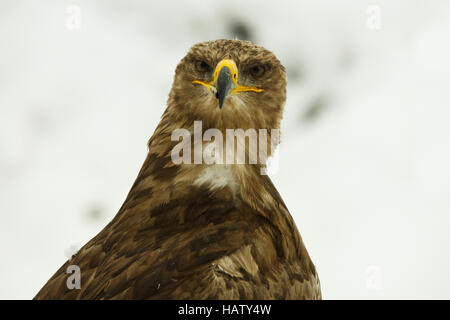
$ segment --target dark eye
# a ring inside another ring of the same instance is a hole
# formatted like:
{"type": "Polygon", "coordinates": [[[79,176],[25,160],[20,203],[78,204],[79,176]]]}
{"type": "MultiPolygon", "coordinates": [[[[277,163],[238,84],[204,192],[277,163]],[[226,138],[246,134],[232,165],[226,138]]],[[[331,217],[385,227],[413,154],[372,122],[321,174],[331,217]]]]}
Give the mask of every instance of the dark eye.
{"type": "Polygon", "coordinates": [[[204,61],[197,61],[195,64],[196,70],[199,72],[204,73],[210,71],[211,69],[209,65],[209,64],[204,61]]]}
{"type": "Polygon", "coordinates": [[[265,72],[265,68],[262,66],[254,66],[250,68],[250,73],[255,77],[261,77],[265,72]]]}

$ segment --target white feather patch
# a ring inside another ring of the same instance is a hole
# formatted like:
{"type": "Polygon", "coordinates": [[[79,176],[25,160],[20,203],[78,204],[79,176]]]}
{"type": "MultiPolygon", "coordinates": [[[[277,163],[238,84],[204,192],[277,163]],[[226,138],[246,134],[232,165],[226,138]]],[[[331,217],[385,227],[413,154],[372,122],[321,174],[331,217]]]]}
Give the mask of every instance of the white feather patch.
{"type": "Polygon", "coordinates": [[[234,195],[238,188],[238,183],[232,172],[230,166],[217,164],[213,164],[205,167],[205,168],[194,182],[194,185],[207,185],[211,190],[228,186],[232,191],[234,195]]]}

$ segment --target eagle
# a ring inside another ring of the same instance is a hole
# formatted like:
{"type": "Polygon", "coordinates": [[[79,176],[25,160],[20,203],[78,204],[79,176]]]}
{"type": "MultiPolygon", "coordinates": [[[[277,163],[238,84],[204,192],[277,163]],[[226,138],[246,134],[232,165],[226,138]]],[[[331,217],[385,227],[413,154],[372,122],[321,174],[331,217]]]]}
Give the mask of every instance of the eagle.
{"type": "MultiPolygon", "coordinates": [[[[263,160],[257,163],[207,163],[203,161],[175,163],[172,152],[181,141],[173,138],[173,132],[180,129],[192,134],[196,122],[201,121],[202,130],[214,129],[224,132],[232,128],[267,130],[267,136],[279,129],[286,98],[286,72],[284,67],[272,52],[249,41],[222,39],[195,44],[177,66],[166,109],[148,144],[148,153],[143,165],[122,206],[109,224],[74,255],[54,274],[33,299],[322,299],[318,275],[294,221],[280,195],[263,169],[267,165],[263,160]],[[80,271],[80,284],[77,289],[67,285],[72,265],[80,271]]],[[[184,156],[195,156],[194,144],[183,150],[184,156]]],[[[199,141],[202,146],[210,145],[211,141],[199,141]]],[[[268,157],[273,155],[275,148],[266,151],[268,157]]]]}

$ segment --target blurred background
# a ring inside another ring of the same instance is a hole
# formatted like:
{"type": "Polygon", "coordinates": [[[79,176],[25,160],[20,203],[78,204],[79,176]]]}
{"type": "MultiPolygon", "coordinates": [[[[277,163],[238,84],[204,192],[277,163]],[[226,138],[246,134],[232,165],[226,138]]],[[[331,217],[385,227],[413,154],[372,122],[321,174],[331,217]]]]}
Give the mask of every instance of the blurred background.
{"type": "Polygon", "coordinates": [[[286,67],[288,74],[288,96],[282,127],[279,167],[272,178],[295,220],[319,273],[324,299],[377,299],[450,298],[450,43],[450,1],[381,0],[238,1],[219,1],[57,0],[1,0],[0,9],[0,299],[30,299],[65,261],[109,222],[122,204],[144,160],[147,150],[146,144],[164,111],[175,68],[190,46],[198,42],[220,38],[236,38],[250,40],[274,52],[286,67]]]}

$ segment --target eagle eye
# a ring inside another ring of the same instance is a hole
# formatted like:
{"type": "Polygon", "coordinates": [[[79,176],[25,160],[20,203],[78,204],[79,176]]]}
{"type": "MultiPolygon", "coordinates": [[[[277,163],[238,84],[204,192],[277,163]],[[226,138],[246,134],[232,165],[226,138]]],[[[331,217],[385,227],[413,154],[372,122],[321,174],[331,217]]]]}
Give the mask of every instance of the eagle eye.
{"type": "Polygon", "coordinates": [[[264,66],[260,66],[258,65],[250,68],[250,73],[255,77],[260,77],[265,73],[265,69],[264,66]]]}
{"type": "Polygon", "coordinates": [[[209,64],[202,60],[198,60],[200,61],[196,61],[195,66],[197,71],[201,73],[203,73],[207,72],[211,70],[211,66],[210,68],[209,64]]]}

